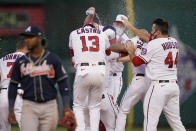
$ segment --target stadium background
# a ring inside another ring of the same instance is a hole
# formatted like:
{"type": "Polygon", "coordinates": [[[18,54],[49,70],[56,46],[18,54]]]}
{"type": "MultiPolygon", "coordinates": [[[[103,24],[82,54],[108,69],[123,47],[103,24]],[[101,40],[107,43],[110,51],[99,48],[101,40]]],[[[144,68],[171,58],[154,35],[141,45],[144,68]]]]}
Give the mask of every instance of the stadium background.
{"type": "MultiPolygon", "coordinates": [[[[196,56],[195,49],[196,51],[196,37],[194,36],[196,33],[195,26],[196,28],[196,1],[194,0],[141,0],[27,0],[0,0],[0,55],[1,57],[6,54],[15,50],[15,45],[17,38],[17,34],[25,29],[30,24],[36,24],[40,26],[44,29],[48,44],[47,49],[59,55],[63,61],[63,63],[68,72],[71,88],[74,78],[74,70],[70,62],[71,58],[69,54],[68,45],[69,35],[71,31],[82,26],[85,15],[85,10],[89,7],[94,5],[103,25],[111,24],[117,14],[121,13],[129,16],[129,21],[139,28],[144,28],[151,32],[151,23],[155,18],[160,17],[167,19],[170,25],[170,35],[176,37],[180,42],[182,51],[179,60],[179,82],[181,90],[181,115],[184,125],[189,128],[196,128],[196,112],[195,114],[196,107],[195,103],[196,99],[196,56]]],[[[135,106],[134,110],[130,113],[128,121],[128,127],[142,127],[143,117],[141,102],[135,106]]],[[[130,71],[131,73],[130,65],[125,64],[126,68],[123,74],[124,84],[122,94],[131,78],[130,71]]],[[[164,117],[162,115],[159,124],[160,127],[169,127],[164,117]]],[[[130,31],[128,35],[132,36],[133,35],[130,31]]]]}

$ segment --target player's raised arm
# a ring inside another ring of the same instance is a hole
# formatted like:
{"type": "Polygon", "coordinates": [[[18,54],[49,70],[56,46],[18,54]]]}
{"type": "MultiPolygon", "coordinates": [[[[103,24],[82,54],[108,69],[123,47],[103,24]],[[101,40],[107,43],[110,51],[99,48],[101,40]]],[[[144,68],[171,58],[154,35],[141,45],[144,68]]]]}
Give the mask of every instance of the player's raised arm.
{"type": "Polygon", "coordinates": [[[142,39],[147,42],[149,42],[150,38],[150,34],[147,32],[142,31],[139,29],[138,29],[131,24],[127,19],[122,18],[125,26],[132,31],[138,36],[142,39]]]}
{"type": "Polygon", "coordinates": [[[86,10],[86,15],[87,15],[84,21],[84,25],[89,21],[93,21],[95,13],[95,8],[93,7],[91,7],[86,10]]]}

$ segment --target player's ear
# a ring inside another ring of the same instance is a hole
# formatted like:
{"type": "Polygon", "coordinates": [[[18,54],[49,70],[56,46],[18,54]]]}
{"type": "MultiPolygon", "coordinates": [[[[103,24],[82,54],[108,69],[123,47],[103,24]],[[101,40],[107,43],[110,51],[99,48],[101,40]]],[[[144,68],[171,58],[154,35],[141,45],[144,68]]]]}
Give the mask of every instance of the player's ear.
{"type": "Polygon", "coordinates": [[[43,47],[46,47],[47,44],[46,39],[47,38],[42,37],[41,43],[43,47]]]}

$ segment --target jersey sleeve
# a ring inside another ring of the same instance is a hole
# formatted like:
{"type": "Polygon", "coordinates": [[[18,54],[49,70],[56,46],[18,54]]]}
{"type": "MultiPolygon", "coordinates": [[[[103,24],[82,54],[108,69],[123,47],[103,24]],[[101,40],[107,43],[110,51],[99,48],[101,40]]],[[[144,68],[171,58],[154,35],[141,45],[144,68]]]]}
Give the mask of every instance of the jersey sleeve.
{"type": "Polygon", "coordinates": [[[139,57],[143,60],[144,60],[145,63],[148,63],[156,51],[157,47],[153,42],[149,42],[146,47],[142,47],[141,49],[141,53],[140,51],[139,57]]]}
{"type": "Polygon", "coordinates": [[[105,26],[103,29],[104,34],[105,33],[109,40],[110,44],[114,44],[116,40],[116,31],[114,27],[110,25],[105,26]]]}
{"type": "MultiPolygon", "coordinates": [[[[11,78],[10,82],[12,83],[19,84],[21,80],[21,76],[20,67],[20,59],[17,59],[14,64],[11,76],[11,78]]],[[[21,64],[21,66],[22,66],[22,65],[21,64]]]]}
{"type": "Polygon", "coordinates": [[[132,38],[131,37],[130,41],[133,42],[135,49],[137,46],[138,37],[137,36],[132,38]]]}
{"type": "Polygon", "coordinates": [[[73,32],[71,32],[69,38],[69,48],[72,49],[73,49],[72,42],[72,36],[73,32]]]}
{"type": "Polygon", "coordinates": [[[55,72],[55,77],[57,82],[58,82],[66,78],[67,78],[67,73],[63,66],[59,57],[55,55],[56,58],[54,58],[55,60],[54,68],[55,72]]]}

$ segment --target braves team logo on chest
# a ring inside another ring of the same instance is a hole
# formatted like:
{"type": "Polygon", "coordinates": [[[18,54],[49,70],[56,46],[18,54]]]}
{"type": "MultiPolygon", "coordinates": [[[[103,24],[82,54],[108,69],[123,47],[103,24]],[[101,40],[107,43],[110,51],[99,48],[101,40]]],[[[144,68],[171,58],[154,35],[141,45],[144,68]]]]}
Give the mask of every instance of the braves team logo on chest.
{"type": "Polygon", "coordinates": [[[30,75],[32,77],[42,75],[46,75],[50,78],[54,78],[55,74],[55,73],[54,69],[52,65],[47,65],[47,61],[46,60],[41,64],[43,65],[33,66],[33,63],[28,63],[25,67],[25,64],[23,63],[20,68],[22,76],[30,75]]]}

